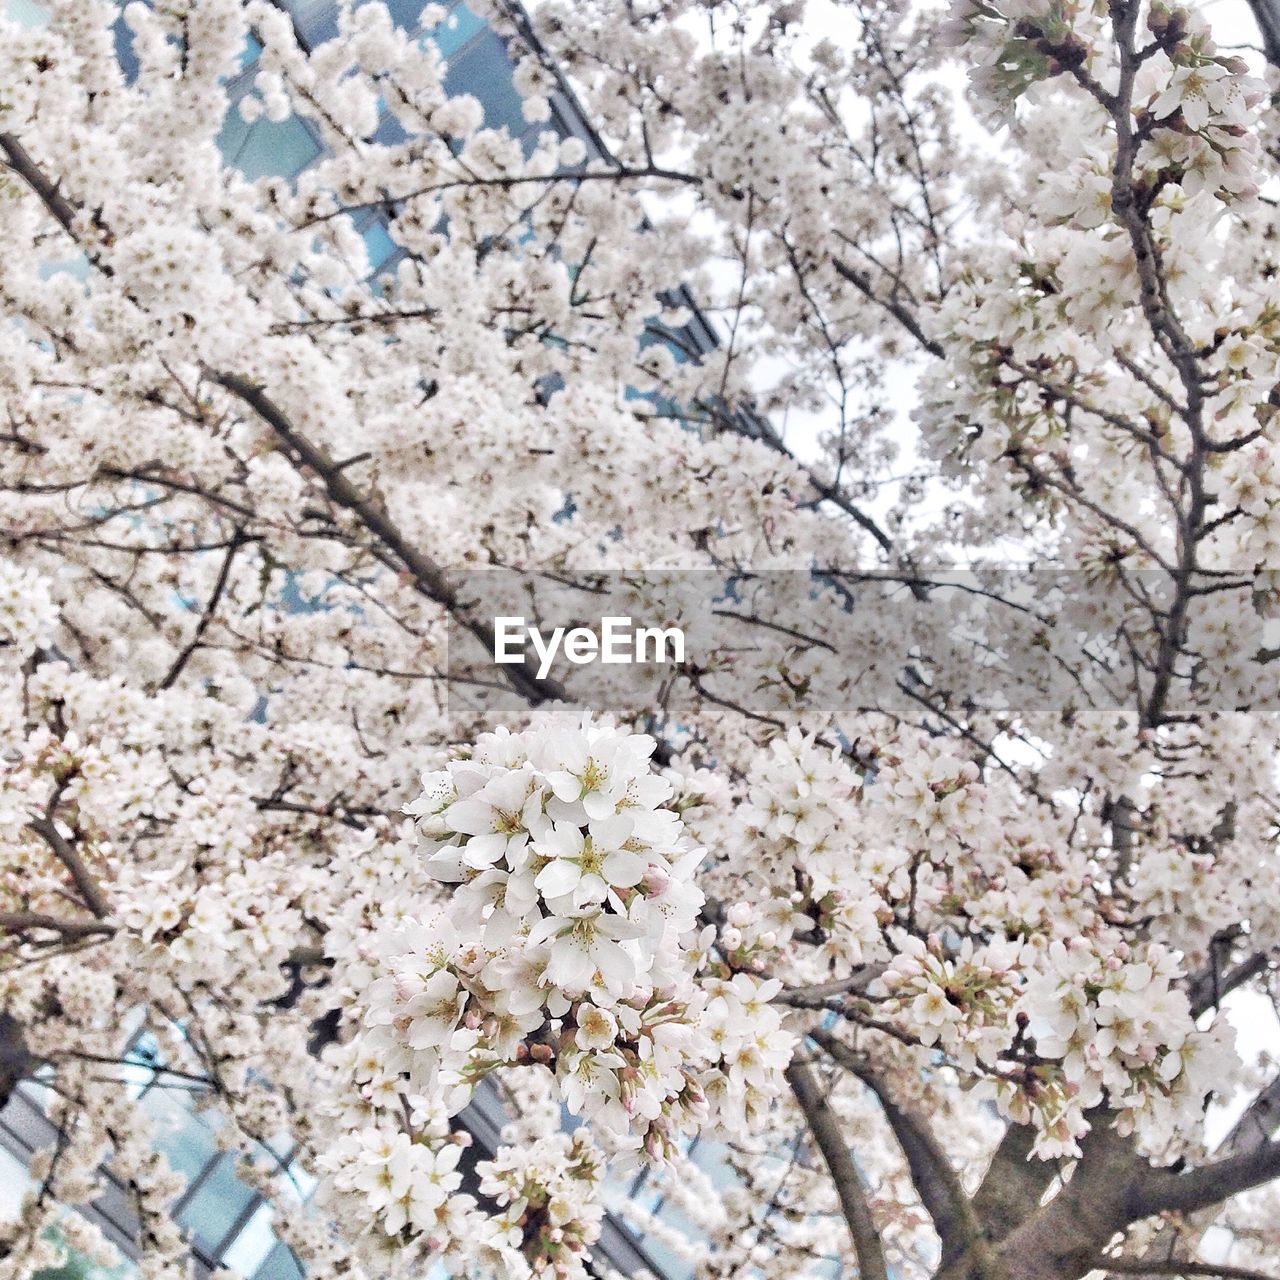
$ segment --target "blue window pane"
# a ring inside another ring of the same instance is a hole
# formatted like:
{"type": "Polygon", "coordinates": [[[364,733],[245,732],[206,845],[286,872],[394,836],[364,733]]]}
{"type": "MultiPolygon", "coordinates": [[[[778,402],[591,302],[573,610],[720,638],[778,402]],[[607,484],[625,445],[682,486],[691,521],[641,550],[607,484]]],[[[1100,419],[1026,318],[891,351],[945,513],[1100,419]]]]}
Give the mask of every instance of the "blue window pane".
{"type": "Polygon", "coordinates": [[[438,24],[426,33],[436,44],[441,54],[447,58],[485,27],[484,20],[476,15],[464,5],[458,5],[438,24]]]}
{"type": "Polygon", "coordinates": [[[121,15],[113,24],[112,31],[116,57],[127,82],[132,84],[137,76],[140,63],[133,50],[133,34],[121,15]]]}
{"type": "Polygon", "coordinates": [[[244,146],[251,126],[242,117],[234,102],[229,108],[222,124],[217,141],[219,149],[228,164],[237,165],[239,153],[244,146]]]}
{"type": "Polygon", "coordinates": [[[695,1164],[708,1174],[714,1186],[719,1189],[723,1189],[737,1181],[737,1176],[727,1161],[724,1150],[719,1143],[704,1139],[694,1144],[690,1154],[695,1164]]]}
{"type": "Polygon", "coordinates": [[[491,32],[487,32],[451,63],[444,83],[448,95],[472,94],[483,106],[485,127],[497,129],[506,126],[513,136],[523,136],[528,126],[523,117],[522,100],[512,81],[512,71],[503,43],[491,32]]]}
{"type": "Polygon", "coordinates": [[[3,6],[6,16],[14,20],[22,27],[29,28],[40,25],[47,21],[48,12],[32,0],[6,0],[3,6]]]}
{"type": "Polygon", "coordinates": [[[337,35],[336,15],[338,6],[330,0],[284,0],[285,5],[293,17],[304,39],[313,47],[337,35]]]}
{"type": "Polygon", "coordinates": [[[657,344],[665,345],[678,363],[683,364],[689,360],[689,347],[694,343],[687,327],[673,330],[663,325],[654,317],[646,321],[646,328],[642,334],[638,344],[641,349],[657,344]]]}
{"type": "Polygon", "coordinates": [[[377,271],[394,255],[399,252],[399,247],[391,238],[384,224],[380,221],[373,221],[362,233],[367,247],[370,266],[373,271],[377,271]]]}
{"type": "Polygon", "coordinates": [[[61,1263],[37,1272],[34,1280],[129,1280],[137,1275],[137,1269],[127,1260],[110,1267],[99,1266],[88,1256],[67,1242],[61,1223],[55,1223],[45,1229],[43,1237],[65,1250],[61,1263]]]}
{"type": "Polygon", "coordinates": [[[221,1261],[227,1266],[246,1276],[250,1275],[262,1264],[277,1242],[271,1227],[272,1214],[269,1206],[264,1204],[256,1210],[228,1247],[224,1249],[221,1261]]]}
{"type": "Polygon", "coordinates": [[[295,115],[279,123],[261,119],[246,127],[237,110],[229,112],[218,142],[229,163],[251,180],[267,176],[292,177],[317,157],[321,148],[303,122],[295,115]]]}
{"type": "Polygon", "coordinates": [[[277,1243],[264,1262],[254,1274],[253,1280],[301,1280],[302,1273],[291,1251],[282,1243],[277,1243]]]}
{"type": "Polygon", "coordinates": [[[75,257],[62,259],[53,259],[41,261],[37,267],[39,276],[42,280],[47,280],[58,274],[65,273],[82,280],[88,277],[90,269],[87,257],[82,254],[75,257]]]}
{"type": "Polygon", "coordinates": [[[305,1170],[297,1161],[290,1163],[281,1181],[282,1190],[300,1203],[309,1199],[317,1185],[317,1178],[305,1170]]]}
{"type": "Polygon", "coordinates": [[[388,11],[394,23],[405,30],[414,30],[419,24],[419,17],[426,4],[427,0],[384,0],[388,11]]]}
{"type": "Polygon", "coordinates": [[[404,141],[409,135],[403,127],[397,117],[385,111],[380,115],[378,125],[372,135],[373,140],[383,145],[392,145],[404,141]]]}
{"type": "Polygon", "coordinates": [[[182,1096],[175,1091],[156,1088],[148,1091],[142,1102],[156,1125],[155,1147],[164,1153],[171,1167],[185,1176],[189,1182],[195,1179],[217,1153],[211,1131],[178,1099],[182,1096]]]}
{"type": "Polygon", "coordinates": [[[0,1146],[0,1221],[6,1221],[17,1217],[23,1196],[31,1183],[30,1177],[24,1165],[0,1146]]]}
{"type": "Polygon", "coordinates": [[[248,1208],[255,1194],[236,1177],[233,1157],[224,1153],[183,1206],[178,1216],[178,1223],[192,1230],[198,1244],[214,1254],[248,1208]]]}
{"type": "Polygon", "coordinates": [[[641,1234],[640,1239],[646,1254],[657,1264],[661,1274],[669,1280],[687,1280],[694,1273],[689,1261],[681,1256],[653,1235],[641,1234]]]}

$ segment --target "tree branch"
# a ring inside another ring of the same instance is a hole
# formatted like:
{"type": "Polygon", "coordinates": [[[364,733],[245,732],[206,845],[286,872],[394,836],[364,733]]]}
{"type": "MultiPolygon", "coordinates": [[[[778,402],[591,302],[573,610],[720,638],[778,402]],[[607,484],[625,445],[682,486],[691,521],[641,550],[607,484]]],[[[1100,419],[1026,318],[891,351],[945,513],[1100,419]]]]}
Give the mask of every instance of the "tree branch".
{"type": "Polygon", "coordinates": [[[872,286],[869,275],[833,256],[831,260],[836,272],[844,279],[855,286],[868,300],[883,308],[914,338],[926,352],[937,358],[943,358],[945,351],[941,344],[927,336],[914,315],[899,302],[879,297],[872,286]]]}
{"type": "Polygon", "coordinates": [[[840,1129],[834,1112],[819,1087],[809,1066],[794,1058],[785,1074],[814,1142],[830,1173],[852,1240],[858,1264],[859,1280],[889,1280],[882,1244],[872,1216],[862,1181],[840,1129]]]}
{"type": "Polygon", "coordinates": [[[53,932],[69,939],[76,939],[95,935],[112,936],[116,931],[115,927],[100,920],[70,920],[38,912],[0,912],[0,933],[21,933],[37,930],[53,932]]]}
{"type": "Polygon", "coordinates": [[[86,904],[96,918],[102,919],[111,913],[108,901],[74,846],[62,836],[51,816],[47,815],[28,821],[28,827],[45,840],[54,854],[67,870],[86,904]]]}
{"type": "Polygon", "coordinates": [[[865,1056],[826,1030],[815,1028],[809,1034],[837,1063],[861,1080],[876,1096],[906,1160],[914,1186],[942,1242],[943,1257],[937,1275],[954,1274],[985,1276],[993,1274],[987,1239],[959,1177],[933,1133],[924,1124],[895,1101],[884,1082],[865,1056]]]}
{"type": "Polygon", "coordinates": [[[1119,1274],[1218,1277],[1222,1280],[1277,1280],[1272,1276],[1250,1269],[1211,1263],[1182,1261],[1175,1259],[1149,1259],[1104,1257],[1097,1260],[1095,1267],[1119,1274]]]}
{"type": "MultiPolygon", "coordinates": [[[[0,135],[0,150],[4,155],[8,165],[32,190],[68,234],[79,243],[79,239],[73,228],[76,212],[75,208],[58,189],[58,184],[49,180],[15,136],[6,133],[0,135]]],[[[109,268],[104,268],[107,274],[111,274],[109,268]]]]}
{"type": "Polygon", "coordinates": [[[1217,1149],[1217,1153],[1227,1156],[1236,1156],[1255,1149],[1272,1138],[1280,1124],[1280,1076],[1278,1076],[1254,1098],[1217,1149]]]}
{"type": "Polygon", "coordinates": [[[38,1064],[28,1050],[22,1025],[9,1013],[0,1010],[0,1111],[5,1107],[18,1083],[38,1064]]]}
{"type": "Polygon", "coordinates": [[[233,562],[239,550],[245,543],[244,530],[237,528],[229,546],[207,603],[200,617],[192,637],[179,653],[158,687],[162,691],[171,688],[192,656],[199,647],[228,583],[233,562]]]}
{"type": "Polygon", "coordinates": [[[1165,1172],[1136,1187],[1131,1198],[1132,1220],[1168,1211],[1188,1213],[1220,1203],[1241,1192],[1280,1176],[1280,1141],[1268,1140],[1232,1157],[1180,1173],[1165,1172]]]}
{"type": "Polygon", "coordinates": [[[832,1002],[851,994],[864,994],[868,986],[885,971],[885,965],[866,965],[860,967],[847,978],[808,986],[783,988],[774,998],[773,1002],[797,1008],[824,1009],[832,1006],[832,1002]]]}
{"type": "Polygon", "coordinates": [[[1195,975],[1188,984],[1188,994],[1193,1018],[1198,1018],[1209,1009],[1218,1005],[1223,998],[1244,984],[1266,971],[1270,962],[1270,951],[1260,951],[1253,954],[1223,974],[1217,974],[1212,958],[1208,969],[1195,975]]]}
{"type": "MultiPolygon", "coordinates": [[[[321,478],[332,501],[352,513],[368,531],[378,538],[410,575],[418,592],[444,607],[458,623],[478,639],[490,654],[494,651],[494,626],[480,622],[460,603],[443,568],[407,540],[381,506],[361,492],[345,476],[341,467],[320,447],[304,436],[261,387],[242,375],[210,370],[208,376],[253,411],[284,443],[296,458],[321,478]]],[[[505,664],[501,670],[518,694],[532,704],[565,699],[565,691],[554,681],[538,678],[525,663],[505,664]]]]}
{"type": "Polygon", "coordinates": [[[1030,1158],[1036,1134],[1033,1126],[1010,1122],[992,1157],[986,1172],[973,1200],[974,1209],[992,1239],[1001,1240],[1034,1213],[1056,1172],[1053,1162],[1030,1158]]]}
{"type": "MultiPolygon", "coordinates": [[[[342,474],[342,465],[330,459],[325,451],[306,438],[256,383],[236,373],[206,370],[209,377],[251,409],[288,446],[296,460],[311,468],[323,481],[333,502],[356,515],[366,529],[381,541],[399,564],[408,570],[418,591],[446,608],[464,628],[477,637],[490,653],[493,649],[493,630],[468,614],[457,599],[442,568],[406,540],[381,507],[361,493],[342,474]]],[[[12,134],[0,134],[0,151],[10,168],[24,180],[63,229],[83,248],[74,228],[77,210],[12,134]]],[[[525,664],[504,664],[503,673],[520,697],[535,705],[546,701],[564,699],[565,694],[555,681],[539,679],[525,664]]],[[[105,276],[112,277],[112,269],[90,253],[91,261],[105,276]]]]}

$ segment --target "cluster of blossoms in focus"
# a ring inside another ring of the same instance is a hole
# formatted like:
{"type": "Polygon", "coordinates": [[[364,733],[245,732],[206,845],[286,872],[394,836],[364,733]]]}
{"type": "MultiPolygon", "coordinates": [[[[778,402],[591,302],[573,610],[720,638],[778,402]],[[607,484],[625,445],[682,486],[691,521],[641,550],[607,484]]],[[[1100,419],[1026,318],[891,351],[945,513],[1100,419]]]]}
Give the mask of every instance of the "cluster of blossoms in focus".
{"type": "MultiPolygon", "coordinates": [[[[338,1188],[362,1193],[387,1234],[419,1233],[433,1250],[455,1239],[459,1201],[427,1152],[449,1150],[455,1138],[438,1125],[462,1111],[478,1082],[497,1069],[521,1066],[552,1072],[564,1106],[590,1123],[615,1160],[667,1161],[677,1150],[681,1135],[743,1122],[775,1098],[795,1041],[769,1002],[781,987],[713,959],[715,926],[700,924],[703,895],[691,878],[705,855],[669,807],[673,785],[650,769],[654,740],[587,719],[560,720],[520,733],[484,734],[467,756],[423,777],[423,793],[409,805],[428,874],[453,888],[447,912],[391,923],[375,935],[367,987],[356,995],[359,1029],[343,1052],[368,1108],[355,1119],[382,1137],[350,1142],[330,1162],[338,1188]],[[440,1195],[425,1202],[413,1189],[410,1165],[402,1188],[383,1178],[380,1151],[407,1116],[432,1116],[437,1128],[413,1134],[440,1195]]],[[[521,1251],[543,1261],[591,1237],[589,1220],[570,1229],[559,1198],[504,1149],[483,1176],[520,1210],[521,1251]],[[534,1183],[543,1199],[536,1214],[527,1208],[534,1183]]],[[[505,1239],[512,1210],[488,1224],[505,1239]]],[[[751,910],[738,907],[734,917],[746,923],[751,910]]]]}

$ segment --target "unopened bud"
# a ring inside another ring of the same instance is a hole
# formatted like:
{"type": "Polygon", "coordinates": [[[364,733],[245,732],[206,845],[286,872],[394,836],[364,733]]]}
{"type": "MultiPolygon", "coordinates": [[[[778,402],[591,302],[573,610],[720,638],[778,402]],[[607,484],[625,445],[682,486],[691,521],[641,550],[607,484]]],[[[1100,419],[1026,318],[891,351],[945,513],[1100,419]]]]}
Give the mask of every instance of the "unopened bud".
{"type": "Polygon", "coordinates": [[[669,887],[671,882],[669,870],[656,864],[650,864],[641,882],[642,887],[646,895],[650,897],[658,897],[665,893],[669,887]]]}

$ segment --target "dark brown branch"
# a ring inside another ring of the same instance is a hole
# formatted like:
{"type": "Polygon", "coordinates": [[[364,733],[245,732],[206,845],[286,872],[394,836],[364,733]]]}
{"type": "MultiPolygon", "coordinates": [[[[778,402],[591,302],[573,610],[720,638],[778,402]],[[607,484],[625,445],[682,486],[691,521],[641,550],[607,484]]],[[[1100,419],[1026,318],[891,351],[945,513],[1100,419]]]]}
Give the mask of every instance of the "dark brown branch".
{"type": "MultiPolygon", "coordinates": [[[[32,190],[68,234],[79,243],[79,238],[73,229],[76,211],[71,202],[58,190],[58,184],[50,181],[15,136],[7,134],[0,134],[0,150],[4,155],[8,165],[32,190]]],[[[110,268],[103,267],[104,274],[111,275],[110,268]]]]}
{"type": "MultiPolygon", "coordinates": [[[[1117,1231],[1148,1215],[1136,1201],[1136,1191],[1151,1170],[1137,1153],[1133,1138],[1116,1132],[1114,1113],[1102,1107],[1088,1114],[1092,1127],[1079,1144],[1081,1152],[1071,1179],[1042,1207],[1035,1210],[1001,1241],[998,1257],[1019,1280],[1060,1280],[1085,1274],[1092,1259],[1099,1255],[1117,1231]]],[[[1043,1161],[1054,1174],[1059,1170],[1053,1162],[1043,1161]]]]}
{"type": "Polygon", "coordinates": [[[244,541],[243,531],[238,528],[230,543],[208,601],[201,615],[191,639],[180,652],[159,686],[159,690],[168,690],[175,683],[191,657],[199,648],[227,586],[233,562],[244,541]]]}
{"type": "Polygon", "coordinates": [[[1135,1189],[1131,1204],[1132,1220],[1168,1211],[1189,1213],[1218,1204],[1241,1192],[1253,1188],[1280,1176],[1280,1141],[1272,1140],[1259,1144],[1235,1156],[1181,1173],[1162,1171],[1135,1189]]]}
{"type": "Polygon", "coordinates": [[[831,1176],[852,1240],[858,1264],[859,1280],[888,1280],[888,1273],[882,1244],[872,1216],[861,1178],[840,1129],[837,1118],[808,1065],[794,1058],[785,1074],[815,1144],[831,1176]]]}
{"type": "Polygon", "coordinates": [[[1216,974],[1211,965],[1205,972],[1195,975],[1189,984],[1188,988],[1192,1017],[1198,1018],[1232,992],[1266,971],[1270,961],[1270,954],[1264,950],[1250,956],[1223,974],[1216,974]]]}
{"type": "Polygon", "coordinates": [[[1223,1156],[1236,1156],[1255,1149],[1270,1140],[1280,1126],[1280,1076],[1276,1076],[1268,1086],[1255,1096],[1215,1152],[1223,1156]]]}
{"type": "Polygon", "coordinates": [[[852,994],[864,994],[868,986],[885,971],[885,965],[868,965],[860,967],[847,978],[808,986],[784,988],[774,998],[773,1002],[797,1008],[820,1009],[835,1007],[832,1002],[838,1004],[843,997],[852,994]]]}
{"type": "Polygon", "coordinates": [[[78,920],[66,919],[39,912],[0,912],[0,932],[17,934],[38,931],[52,932],[69,939],[77,939],[97,935],[109,936],[115,933],[115,927],[100,920],[78,920]]]}
{"type": "Polygon", "coordinates": [[[0,1111],[7,1105],[14,1089],[39,1064],[28,1051],[22,1024],[7,1012],[0,1011],[0,1111]]]}
{"type": "Polygon", "coordinates": [[[68,872],[84,901],[95,917],[103,918],[110,914],[108,901],[77,850],[58,830],[51,815],[30,820],[28,827],[45,840],[51,850],[68,872]]]}
{"type": "Polygon", "coordinates": [[[869,275],[833,256],[831,260],[836,272],[844,279],[855,286],[867,299],[884,309],[913,337],[926,352],[937,358],[944,358],[944,349],[940,343],[926,335],[915,316],[902,304],[891,299],[883,299],[875,292],[869,275]]]}
{"type": "Polygon", "coordinates": [[[505,190],[519,187],[562,182],[576,184],[592,181],[623,181],[643,179],[670,181],[695,186],[703,185],[701,176],[649,165],[643,167],[585,171],[559,171],[547,174],[472,176],[444,181],[398,194],[389,194],[370,201],[343,205],[332,211],[309,218],[298,226],[302,229],[346,215],[358,213],[370,209],[380,209],[393,213],[396,205],[419,198],[452,190],[471,188],[495,188],[505,190]]]}
{"type": "MultiPolygon", "coordinates": [[[[406,539],[384,509],[354,486],[325,451],[304,436],[261,387],[245,377],[233,373],[209,371],[210,378],[242,402],[279,436],[298,462],[311,469],[322,480],[331,500],[354,515],[388,550],[411,576],[417,591],[445,608],[461,626],[474,635],[491,654],[494,649],[494,628],[473,616],[458,600],[444,569],[406,539]]],[[[517,693],[532,704],[565,699],[565,693],[556,682],[538,678],[524,663],[504,665],[503,672],[517,693]]]]}
{"type": "Polygon", "coordinates": [[[894,1099],[887,1086],[865,1056],[829,1032],[816,1028],[809,1035],[835,1062],[862,1081],[875,1094],[908,1165],[912,1183],[941,1240],[943,1256],[937,1275],[994,1276],[988,1242],[960,1179],[933,1133],[894,1099]]]}
{"type": "Polygon", "coordinates": [[[1223,1280],[1277,1280],[1277,1278],[1255,1270],[1226,1265],[1192,1261],[1106,1257],[1097,1259],[1096,1268],[1118,1274],[1217,1277],[1223,1280]]]}
{"type": "Polygon", "coordinates": [[[995,1151],[981,1183],[973,1198],[973,1206],[991,1238],[997,1240],[1004,1238],[1036,1211],[1046,1190],[1056,1174],[1053,1162],[1031,1158],[1031,1153],[1037,1133],[1032,1125],[1010,1123],[995,1151]]]}

